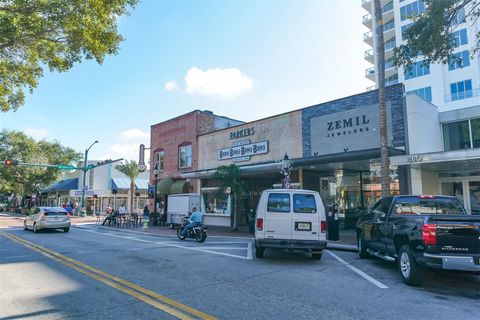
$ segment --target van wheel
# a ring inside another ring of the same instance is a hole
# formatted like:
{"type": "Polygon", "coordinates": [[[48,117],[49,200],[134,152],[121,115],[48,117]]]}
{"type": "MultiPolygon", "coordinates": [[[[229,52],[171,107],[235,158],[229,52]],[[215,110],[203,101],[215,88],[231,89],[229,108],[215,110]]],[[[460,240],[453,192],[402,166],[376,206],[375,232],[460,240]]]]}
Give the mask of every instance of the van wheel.
{"type": "Polygon", "coordinates": [[[322,258],[322,254],[324,253],[320,252],[312,252],[312,259],[316,260],[320,260],[322,258]]]}
{"type": "Polygon", "coordinates": [[[33,231],[34,233],[38,233],[39,229],[38,231],[37,226],[35,222],[33,226],[33,231]]]}
{"type": "Polygon", "coordinates": [[[69,229],[71,228],[68,227],[63,229],[65,233],[69,232],[69,229]]]}
{"type": "Polygon", "coordinates": [[[398,262],[399,271],[403,281],[408,284],[412,286],[419,286],[423,283],[425,276],[425,269],[416,262],[411,249],[409,245],[404,245],[400,248],[398,262]]]}
{"type": "Polygon", "coordinates": [[[365,243],[363,234],[361,232],[358,236],[357,241],[357,246],[359,255],[361,259],[365,259],[369,257],[370,256],[367,251],[367,248],[365,247],[365,243]]]}
{"type": "Polygon", "coordinates": [[[264,252],[265,248],[257,247],[255,249],[255,254],[256,258],[263,258],[264,256],[264,252]]]}

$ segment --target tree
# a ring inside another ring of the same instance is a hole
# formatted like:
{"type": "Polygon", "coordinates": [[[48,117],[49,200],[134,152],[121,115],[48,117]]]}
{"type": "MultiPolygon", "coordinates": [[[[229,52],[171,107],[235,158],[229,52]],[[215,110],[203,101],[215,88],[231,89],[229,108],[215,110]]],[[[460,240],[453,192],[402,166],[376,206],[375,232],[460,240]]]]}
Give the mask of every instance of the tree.
{"type": "Polygon", "coordinates": [[[130,179],[130,202],[128,210],[131,214],[133,211],[133,198],[135,190],[135,180],[139,174],[137,162],[133,160],[129,162],[129,161],[125,160],[125,163],[119,164],[115,168],[122,173],[130,179]]]}
{"type": "Polygon", "coordinates": [[[241,195],[245,192],[246,186],[245,182],[241,178],[241,174],[238,166],[231,164],[227,166],[219,166],[213,175],[213,178],[220,181],[222,183],[219,190],[219,193],[224,194],[227,187],[231,189],[232,200],[234,209],[233,212],[233,223],[232,227],[234,231],[238,229],[240,213],[240,201],[241,195]]]}
{"type": "MultiPolygon", "coordinates": [[[[457,29],[459,24],[467,22],[476,22],[480,14],[480,2],[472,0],[425,0],[425,12],[419,16],[409,17],[415,22],[403,33],[406,38],[406,43],[395,48],[395,62],[396,66],[404,66],[408,71],[420,57],[426,65],[434,62],[441,63],[449,63],[450,59],[460,59],[453,56],[453,51],[457,45],[454,36],[452,32],[457,29]]],[[[478,33],[470,52],[472,55],[480,49],[480,40],[478,33]]]]}
{"type": "Polygon", "coordinates": [[[377,61],[378,83],[379,116],[380,118],[380,142],[381,164],[381,189],[382,197],[390,196],[390,177],[388,149],[387,123],[385,97],[385,52],[384,45],[382,8],[379,0],[374,0],[375,16],[376,21],[377,53],[377,61]]]}
{"type": "MultiPolygon", "coordinates": [[[[77,161],[81,158],[81,154],[70,148],[62,146],[59,142],[48,142],[44,140],[38,142],[21,132],[5,130],[0,131],[0,159],[2,162],[6,159],[13,159],[22,162],[40,164],[70,164],[77,161]]],[[[23,195],[38,191],[56,181],[61,175],[61,170],[50,168],[0,165],[0,193],[13,193],[19,195],[23,195]]]]}
{"type": "Polygon", "coordinates": [[[94,59],[101,65],[106,54],[114,54],[118,52],[119,44],[123,39],[117,32],[117,22],[119,17],[128,13],[128,8],[135,6],[138,0],[91,0],[87,1],[69,0],[0,0],[0,109],[4,112],[11,110],[17,110],[24,102],[25,96],[24,91],[25,87],[32,93],[43,73],[43,67],[47,66],[52,71],[64,72],[70,69],[75,63],[80,62],[84,59],[90,60],[94,59]]]}

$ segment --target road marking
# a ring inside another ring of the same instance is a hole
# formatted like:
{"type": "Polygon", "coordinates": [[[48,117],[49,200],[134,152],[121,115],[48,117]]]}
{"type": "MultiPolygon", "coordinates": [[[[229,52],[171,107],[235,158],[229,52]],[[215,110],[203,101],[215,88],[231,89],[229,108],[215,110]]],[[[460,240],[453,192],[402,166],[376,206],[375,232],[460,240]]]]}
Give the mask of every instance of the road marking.
{"type": "Polygon", "coordinates": [[[22,258],[31,257],[31,255],[19,255],[15,256],[10,256],[4,258],[6,259],[11,259],[22,258]]]}
{"type": "MultiPolygon", "coordinates": [[[[109,233],[99,232],[92,230],[80,229],[83,231],[103,235],[125,239],[128,239],[147,243],[151,243],[166,246],[178,248],[195,251],[200,252],[209,253],[224,256],[236,258],[246,260],[252,260],[253,258],[247,254],[247,257],[243,256],[214,251],[197,247],[193,247],[180,245],[169,242],[155,241],[136,238],[127,237],[120,235],[113,234],[109,233]]],[[[209,247],[204,247],[207,248],[209,247]]]]}
{"type": "Polygon", "coordinates": [[[390,288],[367,274],[359,269],[353,266],[335,254],[329,251],[325,251],[328,253],[344,265],[359,275],[366,280],[370,282],[380,288],[385,289],[390,288]]]}
{"type": "Polygon", "coordinates": [[[247,258],[251,260],[252,258],[253,260],[253,253],[252,255],[253,247],[253,241],[250,241],[248,245],[247,258]]]}
{"type": "Polygon", "coordinates": [[[56,252],[8,233],[2,232],[0,234],[35,251],[60,263],[76,270],[90,277],[117,289],[146,303],[170,314],[182,320],[193,320],[193,318],[186,314],[180,311],[184,311],[201,319],[212,320],[216,318],[207,314],[171,299],[130,282],[109,274],[100,270],[75,260],[56,252]]]}

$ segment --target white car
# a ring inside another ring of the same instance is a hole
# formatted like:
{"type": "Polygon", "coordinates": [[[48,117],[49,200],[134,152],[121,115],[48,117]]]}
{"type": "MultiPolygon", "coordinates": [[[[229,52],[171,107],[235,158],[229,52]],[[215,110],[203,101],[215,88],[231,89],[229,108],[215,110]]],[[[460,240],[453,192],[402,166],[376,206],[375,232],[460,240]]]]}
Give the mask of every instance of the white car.
{"type": "Polygon", "coordinates": [[[64,232],[68,232],[71,224],[70,215],[66,209],[62,207],[37,207],[34,212],[25,218],[24,223],[24,230],[32,229],[35,233],[43,229],[63,229],[64,232]]]}
{"type": "Polygon", "coordinates": [[[326,219],[324,206],[318,192],[306,190],[288,189],[272,189],[263,191],[258,204],[256,215],[255,239],[256,255],[257,258],[263,258],[265,249],[270,248],[286,249],[290,251],[294,251],[301,250],[311,252],[313,259],[319,260],[322,256],[322,252],[326,247],[326,219]]]}

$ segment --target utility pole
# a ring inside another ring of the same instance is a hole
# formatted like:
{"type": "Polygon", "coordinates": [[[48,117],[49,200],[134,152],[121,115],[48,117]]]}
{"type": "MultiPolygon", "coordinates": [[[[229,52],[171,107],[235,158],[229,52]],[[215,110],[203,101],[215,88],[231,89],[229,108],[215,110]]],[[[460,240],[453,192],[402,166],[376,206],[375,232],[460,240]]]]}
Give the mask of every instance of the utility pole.
{"type": "Polygon", "coordinates": [[[99,142],[97,140],[91,144],[85,151],[84,157],[83,172],[83,183],[82,192],[81,211],[81,215],[86,215],[85,202],[85,194],[87,186],[86,185],[86,174],[89,169],[87,163],[88,156],[88,152],[93,145],[99,142]]]}

